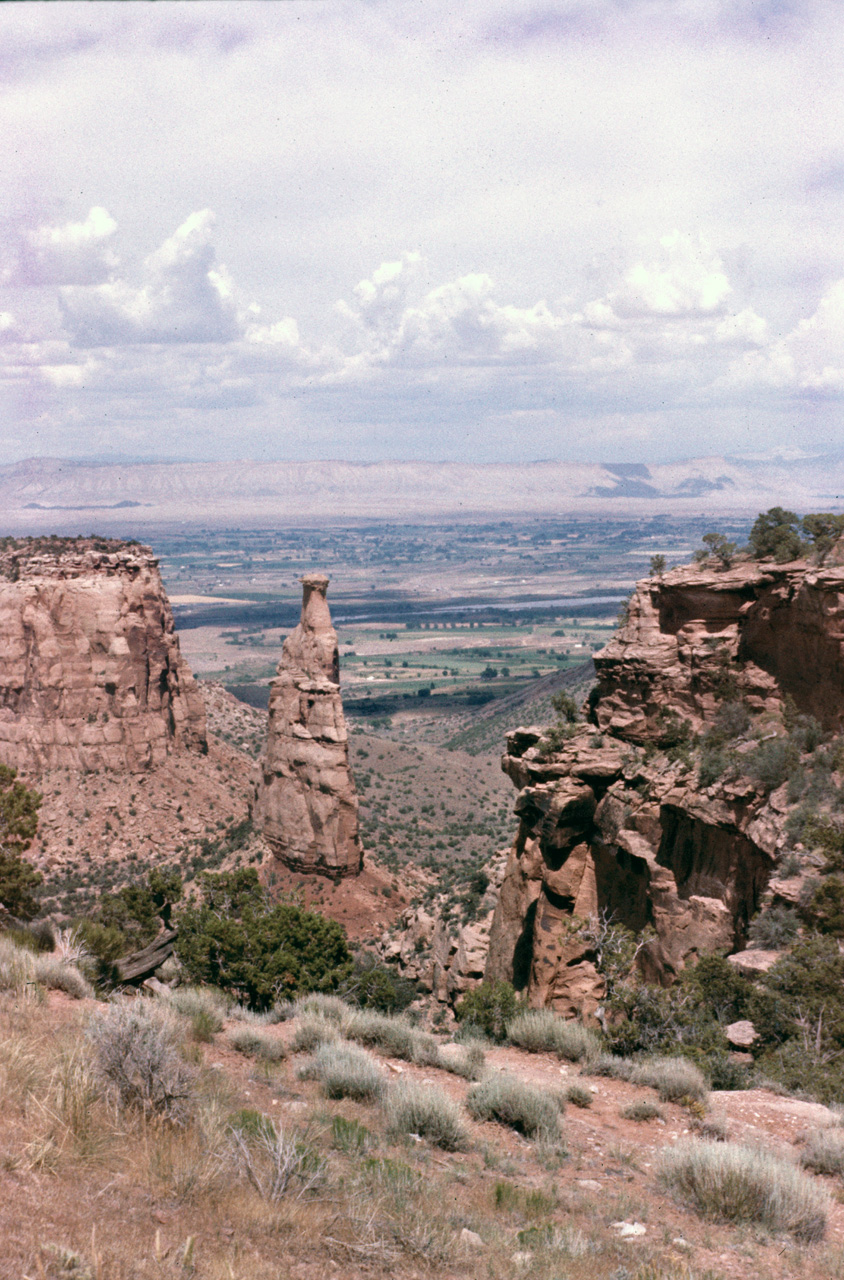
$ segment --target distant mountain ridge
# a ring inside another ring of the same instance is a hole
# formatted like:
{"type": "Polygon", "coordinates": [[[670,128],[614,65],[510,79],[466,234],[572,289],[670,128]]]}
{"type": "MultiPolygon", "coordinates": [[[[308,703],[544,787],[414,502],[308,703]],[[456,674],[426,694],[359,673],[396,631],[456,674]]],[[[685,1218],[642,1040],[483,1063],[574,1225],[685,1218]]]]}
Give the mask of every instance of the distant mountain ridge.
{"type": "Polygon", "coordinates": [[[99,528],[131,521],[133,527],[176,521],[211,524],[364,519],[427,519],[549,515],[566,513],[731,512],[745,514],[779,504],[803,510],[844,508],[844,457],[758,460],[715,456],[662,464],[539,461],[524,464],[390,461],[366,463],[334,460],[302,462],[244,460],[231,462],[140,462],[116,463],[40,458],[0,466],[0,509],[10,532],[87,530],[93,516],[99,528]]]}

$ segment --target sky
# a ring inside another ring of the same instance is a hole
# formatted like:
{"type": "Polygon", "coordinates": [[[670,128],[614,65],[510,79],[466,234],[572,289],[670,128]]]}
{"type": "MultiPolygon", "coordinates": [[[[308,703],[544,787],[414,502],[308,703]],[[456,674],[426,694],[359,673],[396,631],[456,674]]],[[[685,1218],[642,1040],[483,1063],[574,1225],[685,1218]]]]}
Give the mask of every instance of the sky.
{"type": "Polygon", "coordinates": [[[839,0],[244,0],[68,3],[0,4],[0,464],[32,457],[520,461],[668,461],[711,454],[800,456],[844,451],[844,9],[839,0]]]}

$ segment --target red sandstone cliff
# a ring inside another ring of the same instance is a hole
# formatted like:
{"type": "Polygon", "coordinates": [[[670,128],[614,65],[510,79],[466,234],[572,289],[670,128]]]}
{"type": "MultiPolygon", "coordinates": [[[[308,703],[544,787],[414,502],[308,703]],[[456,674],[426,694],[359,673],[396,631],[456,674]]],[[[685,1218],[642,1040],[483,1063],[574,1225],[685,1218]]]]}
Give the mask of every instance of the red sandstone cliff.
{"type": "Polygon", "coordinates": [[[206,750],[205,712],[194,679],[182,657],[156,561],[149,548],[111,539],[8,539],[0,552],[0,761],[34,774],[49,769],[138,771],[159,763],[173,750],[206,750]]]}
{"type": "MultiPolygon", "coordinates": [[[[844,567],[744,562],[724,570],[695,564],[639,584],[618,634],[594,659],[599,680],[589,699],[589,725],[579,725],[554,749],[539,728],[512,732],[502,766],[520,791],[515,808],[520,821],[492,926],[486,978],[512,980],[534,1006],[549,1005],[567,1015],[594,1013],[605,994],[594,936],[584,922],[604,917],[640,933],[649,924],[656,934],[640,956],[647,976],[665,982],[704,952],[740,953],[747,945],[749,920],[781,889],[775,870],[789,844],[784,825],[794,802],[786,785],[763,785],[750,767],[761,742],[787,737],[782,713],[811,715],[828,730],[838,732],[844,722],[844,567]],[[702,784],[700,738],[725,706],[740,707],[746,722],[729,743],[729,766],[702,784]]],[[[796,767],[811,769],[811,757],[792,744],[796,767]]]]}

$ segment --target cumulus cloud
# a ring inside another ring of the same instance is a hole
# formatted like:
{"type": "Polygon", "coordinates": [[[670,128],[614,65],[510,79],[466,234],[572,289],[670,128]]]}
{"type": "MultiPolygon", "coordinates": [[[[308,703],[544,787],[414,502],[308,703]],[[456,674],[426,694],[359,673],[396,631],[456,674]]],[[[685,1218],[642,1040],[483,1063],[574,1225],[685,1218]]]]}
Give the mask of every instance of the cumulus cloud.
{"type": "Polygon", "coordinates": [[[118,227],[106,208],[93,206],[84,220],[57,225],[45,224],[18,232],[16,260],[7,273],[7,283],[25,287],[72,285],[85,286],[103,282],[118,264],[118,259],[108,243],[118,227]]]}
{"type": "Polygon", "coordinates": [[[675,230],[660,239],[658,256],[648,262],[640,261],[632,265],[625,274],[622,286],[609,295],[605,303],[618,316],[674,316],[707,315],[722,311],[731,286],[720,260],[703,239],[694,239],[675,230]]]}
{"type": "Polygon", "coordinates": [[[84,347],[110,346],[131,343],[199,343],[232,341],[241,332],[231,284],[225,268],[218,264],[211,240],[214,218],[210,209],[192,213],[168,240],[145,260],[142,284],[134,286],[119,278],[92,288],[70,287],[61,290],[60,303],[65,325],[75,344],[84,347]]]}
{"type": "Polygon", "coordinates": [[[759,383],[774,387],[806,392],[844,393],[844,279],[835,282],[822,297],[814,314],[800,321],[794,329],[784,337],[735,361],[730,370],[732,381],[739,383],[759,383]]]}

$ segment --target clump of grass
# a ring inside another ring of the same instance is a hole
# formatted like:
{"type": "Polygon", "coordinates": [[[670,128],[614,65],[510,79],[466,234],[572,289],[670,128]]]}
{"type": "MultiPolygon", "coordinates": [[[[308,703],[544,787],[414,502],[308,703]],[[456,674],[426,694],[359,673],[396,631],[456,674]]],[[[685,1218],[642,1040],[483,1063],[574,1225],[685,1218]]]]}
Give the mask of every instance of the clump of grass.
{"type": "Polygon", "coordinates": [[[446,1150],[454,1151],[463,1149],[466,1145],[466,1135],[458,1107],[450,1098],[439,1089],[411,1082],[402,1082],[391,1087],[386,1097],[386,1111],[388,1131],[393,1137],[415,1134],[446,1150]]]}
{"type": "Polygon", "coordinates": [[[734,1143],[713,1143],[693,1140],[681,1143],[663,1152],[659,1176],[665,1185],[704,1217],[727,1222],[755,1222],[774,1232],[787,1232],[804,1243],[821,1240],[825,1232],[830,1200],[825,1189],[795,1167],[766,1153],[734,1143]]]}
{"type": "Polygon", "coordinates": [[[557,1103],[550,1095],[512,1076],[503,1073],[491,1077],[475,1085],[467,1092],[466,1105],[473,1118],[483,1121],[496,1121],[523,1133],[526,1137],[548,1142],[558,1141],[560,1137],[559,1110],[557,1103]]]}
{"type": "Polygon", "coordinates": [[[630,1081],[635,1067],[634,1062],[629,1058],[601,1052],[595,1059],[587,1062],[581,1069],[581,1074],[592,1076],[630,1081]]]}
{"type": "Polygon", "coordinates": [[[0,990],[8,990],[21,997],[36,986],[61,990],[75,998],[93,997],[93,989],[76,966],[55,953],[35,951],[28,946],[22,946],[7,935],[0,935],[0,990]]]}
{"type": "Polygon", "coordinates": [[[214,1035],[221,1030],[227,1013],[227,1000],[222,994],[210,988],[186,987],[174,989],[166,998],[167,1003],[179,1013],[189,1019],[193,1038],[198,1041],[207,1042],[213,1039],[214,1035]]]}
{"type": "Polygon", "coordinates": [[[337,1022],[316,1014],[312,1014],[302,1018],[297,1028],[292,1041],[292,1052],[311,1052],[316,1049],[322,1044],[331,1042],[337,1039],[339,1035],[337,1022]]]}
{"type": "Polygon", "coordinates": [[[470,1081],[477,1081],[481,1079],[485,1070],[485,1052],[482,1043],[477,1040],[469,1040],[459,1047],[458,1052],[441,1051],[438,1064],[441,1068],[470,1081]]]}
{"type": "Polygon", "coordinates": [[[122,1107],[133,1107],[178,1123],[186,1121],[195,1101],[194,1074],[180,1056],[178,1027],[170,1013],[145,1001],[137,999],[132,1001],[115,1001],[104,1011],[93,1017],[87,1026],[87,1038],[93,1052],[95,1068],[108,1085],[122,1107]]]}
{"type": "Polygon", "coordinates": [[[806,1135],[804,1147],[800,1157],[800,1164],[815,1173],[844,1176],[844,1130],[838,1127],[823,1128],[812,1130],[806,1135]]]}
{"type": "Polygon", "coordinates": [[[355,1045],[342,1042],[322,1044],[318,1049],[313,1066],[313,1077],[319,1080],[327,1097],[333,1099],[348,1097],[360,1101],[373,1101],[380,1097],[384,1086],[383,1072],[369,1053],[355,1045]]]}
{"type": "Polygon", "coordinates": [[[572,1105],[582,1109],[587,1109],[592,1106],[595,1097],[589,1089],[577,1084],[571,1084],[565,1091],[565,1100],[572,1105]]]}
{"type": "Polygon", "coordinates": [[[377,1145],[377,1136],[355,1119],[349,1120],[339,1115],[334,1115],[332,1122],[332,1146],[337,1150],[352,1154],[361,1154],[377,1145]]]}
{"type": "Polygon", "coordinates": [[[371,1048],[375,1048],[387,1056],[402,1059],[421,1066],[440,1066],[440,1047],[435,1037],[422,1031],[404,1018],[385,1015],[369,1010],[359,1010],[354,1012],[344,1027],[346,1037],[371,1048]]]}
{"type": "Polygon", "coordinates": [[[338,996],[320,993],[313,993],[296,999],[294,1006],[294,1016],[313,1015],[324,1018],[341,1027],[348,1020],[352,1013],[351,1007],[338,996]]]}
{"type": "Polygon", "coordinates": [[[527,1010],[511,1020],[507,1028],[508,1042],[532,1053],[549,1052],[569,1061],[586,1061],[596,1058],[601,1050],[598,1036],[578,1022],[565,1020],[549,1009],[527,1010]]]}
{"type": "Polygon", "coordinates": [[[255,1057],[266,1062],[277,1062],[283,1060],[286,1055],[286,1050],[282,1042],[275,1037],[269,1035],[250,1024],[245,1024],[232,1029],[228,1034],[228,1041],[232,1048],[246,1056],[255,1057]]]}
{"type": "Polygon", "coordinates": [[[621,1114],[622,1118],[640,1122],[663,1118],[663,1113],[657,1104],[649,1100],[639,1100],[622,1109],[621,1114]]]}
{"type": "Polygon", "coordinates": [[[642,1085],[656,1089],[662,1101],[680,1103],[691,1101],[704,1103],[708,1095],[707,1081],[700,1070],[688,1059],[680,1057],[654,1057],[635,1064],[629,1078],[632,1083],[642,1085]]]}

